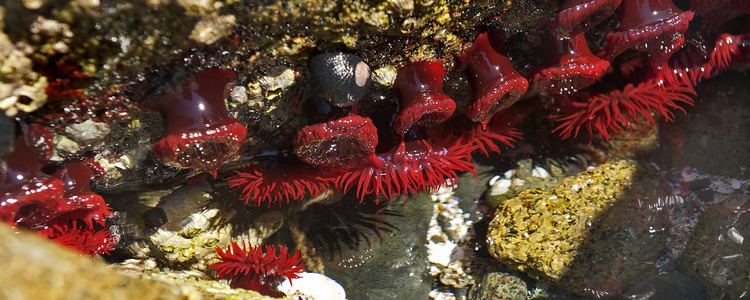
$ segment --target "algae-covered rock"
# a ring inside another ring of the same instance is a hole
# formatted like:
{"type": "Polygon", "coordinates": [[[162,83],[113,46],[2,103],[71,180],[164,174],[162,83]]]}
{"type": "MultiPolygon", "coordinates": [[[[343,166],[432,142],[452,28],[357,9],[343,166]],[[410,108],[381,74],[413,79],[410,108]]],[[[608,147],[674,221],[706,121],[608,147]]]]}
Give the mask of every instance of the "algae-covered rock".
{"type": "Polygon", "coordinates": [[[559,281],[575,258],[577,249],[587,237],[588,231],[594,220],[624,194],[625,190],[630,184],[636,168],[635,162],[627,160],[620,160],[603,165],[562,181],[560,185],[550,191],[535,189],[526,190],[516,197],[504,201],[498,208],[495,216],[490,225],[488,237],[488,247],[491,254],[503,262],[519,270],[553,281],[559,281]]]}

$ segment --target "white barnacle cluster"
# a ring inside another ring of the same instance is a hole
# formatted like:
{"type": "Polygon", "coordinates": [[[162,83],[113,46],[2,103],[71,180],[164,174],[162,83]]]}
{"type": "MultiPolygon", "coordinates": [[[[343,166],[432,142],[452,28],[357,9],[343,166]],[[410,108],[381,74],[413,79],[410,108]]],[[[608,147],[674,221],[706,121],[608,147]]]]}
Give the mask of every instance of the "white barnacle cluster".
{"type": "MultiPolygon", "coordinates": [[[[3,31],[0,31],[0,108],[7,116],[14,116],[19,112],[31,112],[42,106],[47,101],[47,96],[45,91],[47,86],[47,81],[45,77],[38,74],[32,70],[32,62],[10,39],[3,31]]],[[[0,29],[2,29],[1,23],[4,15],[4,11],[0,10],[0,29]]]]}

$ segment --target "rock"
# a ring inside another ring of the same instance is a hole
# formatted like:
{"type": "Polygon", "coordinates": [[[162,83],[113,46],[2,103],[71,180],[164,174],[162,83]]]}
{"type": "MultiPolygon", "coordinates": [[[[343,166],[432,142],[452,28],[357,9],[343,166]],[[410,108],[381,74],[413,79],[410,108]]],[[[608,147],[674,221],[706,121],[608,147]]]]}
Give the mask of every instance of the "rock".
{"type": "Polygon", "coordinates": [[[23,231],[17,232],[5,224],[0,224],[0,254],[3,258],[0,263],[3,272],[0,272],[0,298],[7,299],[88,299],[92,298],[107,299],[185,299],[186,295],[182,293],[178,287],[163,283],[135,278],[118,274],[106,265],[89,257],[85,257],[52,243],[35,234],[23,231]]]}
{"type": "Polygon", "coordinates": [[[229,36],[232,32],[232,30],[236,23],[236,19],[234,15],[216,16],[211,15],[198,22],[193,29],[190,35],[190,38],[195,41],[203,44],[210,45],[225,37],[229,36]]]}
{"type": "Polygon", "coordinates": [[[61,161],[64,159],[61,156],[75,155],[77,153],[81,150],[81,146],[77,143],[71,139],[66,136],[62,135],[55,135],[53,138],[53,143],[55,151],[55,155],[50,160],[57,160],[61,161]]]}
{"type": "Polygon", "coordinates": [[[384,216],[385,221],[395,226],[399,231],[384,233],[381,242],[376,239],[371,242],[371,248],[364,245],[356,250],[349,250],[344,245],[342,255],[324,263],[326,275],[339,282],[345,289],[350,299],[427,299],[431,286],[431,280],[428,271],[429,263],[427,259],[426,242],[425,238],[432,210],[432,202],[429,196],[423,194],[407,199],[403,197],[392,201],[389,208],[403,216],[384,216]]]}
{"type": "Polygon", "coordinates": [[[697,95],[695,107],[690,108],[687,114],[678,114],[674,123],[663,128],[661,134],[662,142],[670,147],[662,147],[662,160],[670,162],[676,167],[687,165],[705,173],[729,177],[750,179],[750,144],[748,137],[750,130],[750,107],[744,99],[750,99],[750,89],[746,83],[750,80],[750,76],[736,73],[730,73],[702,83],[696,88],[697,95]]]}
{"type": "Polygon", "coordinates": [[[279,285],[278,290],[290,297],[297,300],[346,300],[346,295],[344,289],[334,280],[321,274],[314,273],[303,272],[299,274],[300,278],[297,278],[292,281],[286,279],[279,285]]]}
{"type": "Polygon", "coordinates": [[[107,123],[96,122],[90,119],[89,119],[81,123],[71,124],[65,127],[65,135],[78,144],[84,147],[91,147],[100,146],[110,132],[110,127],[107,123]]]}
{"type": "Polygon", "coordinates": [[[680,266],[689,274],[697,278],[707,289],[709,299],[739,299],[750,292],[750,265],[746,262],[750,254],[750,248],[744,238],[750,235],[750,194],[741,191],[718,196],[721,202],[708,207],[695,230],[680,261],[680,266]]]}
{"type": "Polygon", "coordinates": [[[686,275],[679,273],[670,273],[649,278],[641,282],[624,292],[621,297],[624,299],[641,300],[655,300],[659,299],[670,300],[697,300],[706,299],[705,290],[701,285],[686,275]]]}
{"type": "Polygon", "coordinates": [[[15,127],[14,123],[12,119],[3,114],[0,114],[0,157],[1,157],[11,152],[13,148],[13,142],[15,138],[15,132],[14,127],[15,127]]]}
{"type": "Polygon", "coordinates": [[[499,272],[487,273],[476,285],[471,288],[468,297],[469,300],[518,300],[527,299],[527,285],[523,280],[510,274],[499,272]]]}
{"type": "Polygon", "coordinates": [[[577,254],[577,250],[586,239],[592,222],[622,196],[625,190],[630,184],[637,166],[633,161],[621,160],[603,165],[562,181],[560,185],[549,191],[538,189],[529,189],[512,198],[501,203],[490,225],[488,237],[488,248],[491,254],[501,261],[519,270],[553,281],[559,281],[567,271],[577,254]]]}
{"type": "Polygon", "coordinates": [[[180,294],[182,299],[235,299],[258,300],[266,300],[279,299],[261,295],[252,290],[238,289],[231,288],[226,280],[217,280],[201,272],[195,271],[175,271],[167,269],[160,269],[156,267],[156,263],[150,260],[144,260],[130,259],[120,263],[111,266],[119,272],[130,276],[164,284],[175,288],[180,294]]]}

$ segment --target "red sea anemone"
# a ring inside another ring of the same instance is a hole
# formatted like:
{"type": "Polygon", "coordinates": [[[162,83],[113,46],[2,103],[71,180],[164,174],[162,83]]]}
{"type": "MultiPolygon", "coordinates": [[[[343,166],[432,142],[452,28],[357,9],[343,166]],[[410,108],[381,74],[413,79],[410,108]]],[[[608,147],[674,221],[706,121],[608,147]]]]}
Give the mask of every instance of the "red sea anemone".
{"type": "Polygon", "coordinates": [[[377,129],[369,118],[351,114],[345,117],[318,124],[307,126],[298,131],[294,144],[295,153],[302,161],[315,166],[334,168],[355,168],[363,165],[380,163],[375,154],[375,149],[378,143],[377,129]]]}
{"type": "Polygon", "coordinates": [[[446,72],[441,62],[423,62],[412,63],[403,67],[399,70],[394,84],[399,89],[402,107],[392,127],[398,134],[403,135],[414,126],[430,127],[441,123],[450,118],[456,107],[456,102],[443,92],[443,78],[446,72]]]}
{"type": "MultiPolygon", "coordinates": [[[[477,37],[472,47],[462,58],[462,63],[467,67],[470,78],[473,84],[475,97],[473,103],[467,108],[466,113],[470,120],[486,125],[495,113],[513,105],[526,91],[528,87],[528,81],[516,72],[509,59],[502,49],[493,48],[486,33],[482,33],[477,37]]],[[[495,35],[505,36],[501,32],[495,35]]]]}
{"type": "Polygon", "coordinates": [[[648,53],[652,61],[657,65],[665,61],[685,43],[685,38],[682,33],[687,30],[689,24],[693,17],[693,12],[688,11],[684,12],[675,6],[671,0],[623,0],[619,25],[615,31],[607,33],[605,40],[606,56],[611,60],[629,48],[648,53]]]}
{"type": "Polygon", "coordinates": [[[552,131],[557,133],[563,138],[577,137],[581,131],[585,132],[589,137],[593,137],[594,133],[598,133],[605,139],[609,139],[644,119],[653,125],[655,121],[652,112],[660,115],[669,121],[673,119],[674,113],[670,110],[674,109],[684,111],[680,105],[693,105],[693,100],[690,96],[692,89],[684,86],[661,86],[654,80],[636,85],[628,84],[621,90],[617,90],[607,93],[596,94],[586,97],[582,95],[570,96],[566,98],[568,102],[564,104],[564,113],[553,117],[553,119],[561,123],[552,131]]]}
{"type": "Polygon", "coordinates": [[[82,222],[90,228],[93,228],[93,222],[101,225],[105,225],[105,219],[111,216],[112,212],[102,196],[91,191],[90,186],[91,181],[98,175],[102,173],[101,167],[91,159],[83,161],[69,163],[56,175],[63,180],[65,189],[65,201],[61,203],[58,209],[58,214],[50,223],[68,223],[65,221],[78,221],[82,222]]]}
{"type": "Polygon", "coordinates": [[[390,200],[396,195],[435,190],[447,182],[454,183],[458,180],[459,172],[474,172],[475,165],[471,161],[471,154],[475,149],[474,145],[455,143],[446,147],[435,145],[426,140],[420,140],[401,142],[397,148],[388,153],[378,155],[383,167],[369,166],[346,172],[337,178],[336,187],[346,192],[355,189],[357,198],[361,201],[368,195],[374,195],[376,200],[381,195],[390,200]]]}
{"type": "Polygon", "coordinates": [[[234,80],[236,75],[233,71],[214,69],[208,69],[199,72],[193,77],[184,82],[167,96],[161,104],[160,109],[167,122],[166,133],[154,146],[154,151],[158,159],[168,165],[184,168],[195,168],[207,171],[216,172],[223,162],[235,156],[246,137],[246,128],[235,119],[229,116],[224,102],[226,86],[234,80]]]}
{"type": "Polygon", "coordinates": [[[50,157],[52,149],[50,135],[42,126],[32,125],[30,129],[24,134],[15,139],[13,151],[3,158],[0,170],[0,212],[0,220],[13,224],[22,223],[37,223],[33,219],[41,218],[45,219],[49,216],[35,216],[32,212],[39,208],[56,209],[62,201],[64,186],[60,179],[49,177],[41,172],[42,162],[50,157]]]}
{"type": "Polygon", "coordinates": [[[693,87],[701,81],[715,76],[720,72],[727,69],[735,62],[741,62],[746,60],[743,48],[743,43],[750,44],[750,35],[746,34],[733,35],[731,34],[722,34],[717,39],[710,53],[706,53],[705,47],[701,46],[695,47],[686,47],[672,56],[669,61],[656,69],[657,79],[664,80],[667,85],[682,85],[693,87]]]}
{"type": "Polygon", "coordinates": [[[569,37],[555,37],[551,34],[547,36],[545,48],[547,53],[545,54],[546,66],[535,73],[532,79],[536,88],[543,94],[571,94],[591,85],[604,75],[609,67],[609,63],[593,55],[589,48],[583,32],[569,37]]]}
{"type": "Polygon", "coordinates": [[[59,244],[88,255],[107,254],[113,249],[116,243],[116,238],[112,237],[111,232],[105,229],[95,230],[91,227],[81,226],[74,222],[71,224],[50,226],[43,230],[39,231],[40,234],[59,244]]]}
{"type": "Polygon", "coordinates": [[[292,201],[301,201],[307,196],[316,196],[330,188],[334,180],[325,170],[317,169],[298,160],[284,157],[276,157],[268,160],[263,163],[247,167],[230,178],[228,182],[229,186],[240,190],[245,204],[252,201],[257,207],[264,203],[270,206],[273,203],[283,204],[292,201]]]}
{"type": "Polygon", "coordinates": [[[557,20],[556,29],[559,36],[565,36],[584,32],[588,29],[598,24],[612,14],[620,4],[622,0],[566,0],[562,6],[562,10],[558,13],[557,20]]]}
{"type": "Polygon", "coordinates": [[[299,253],[295,251],[293,255],[289,256],[289,252],[286,246],[279,247],[278,254],[276,248],[272,245],[267,245],[264,252],[262,247],[253,247],[247,243],[243,245],[233,242],[226,249],[216,248],[220,262],[208,266],[215,271],[218,278],[230,280],[230,287],[252,290],[268,296],[280,297],[285,295],[277,290],[277,286],[286,278],[290,280],[299,278],[298,274],[303,271],[304,267],[299,253]]]}

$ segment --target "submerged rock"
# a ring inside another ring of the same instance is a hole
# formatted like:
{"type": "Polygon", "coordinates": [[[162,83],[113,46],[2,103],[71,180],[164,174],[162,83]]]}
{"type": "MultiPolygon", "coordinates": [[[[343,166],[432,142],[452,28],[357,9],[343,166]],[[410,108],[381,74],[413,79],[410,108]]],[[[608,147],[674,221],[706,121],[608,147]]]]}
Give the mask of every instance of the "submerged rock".
{"type": "Polygon", "coordinates": [[[487,273],[476,285],[471,288],[468,297],[469,300],[523,300],[528,298],[527,293],[527,286],[525,282],[519,278],[510,274],[499,272],[487,273]]]}
{"type": "MultiPolygon", "coordinates": [[[[681,267],[694,276],[708,288],[708,299],[741,299],[750,293],[750,265],[746,262],[750,254],[750,248],[745,238],[750,236],[750,195],[741,191],[718,196],[721,202],[707,208],[690,241],[681,260],[681,267]]],[[[746,188],[750,187],[746,182],[746,188]]]]}
{"type": "Polygon", "coordinates": [[[364,245],[357,250],[343,249],[341,256],[325,262],[325,274],[337,281],[344,287],[350,299],[427,299],[432,284],[428,272],[429,263],[427,258],[426,241],[426,235],[432,210],[432,202],[427,195],[422,194],[406,200],[405,197],[394,200],[388,208],[405,217],[397,216],[385,216],[386,221],[396,227],[398,231],[384,233],[381,241],[375,240],[371,242],[371,248],[364,245]]]}
{"type": "Polygon", "coordinates": [[[526,190],[517,196],[502,203],[498,208],[495,217],[490,225],[488,239],[489,249],[492,255],[504,262],[515,267],[520,271],[529,272],[554,281],[558,280],[563,276],[576,254],[576,249],[585,239],[592,221],[622,196],[635,171],[635,162],[622,160],[606,164],[562,181],[560,185],[549,192],[537,189],[526,190]]]}

